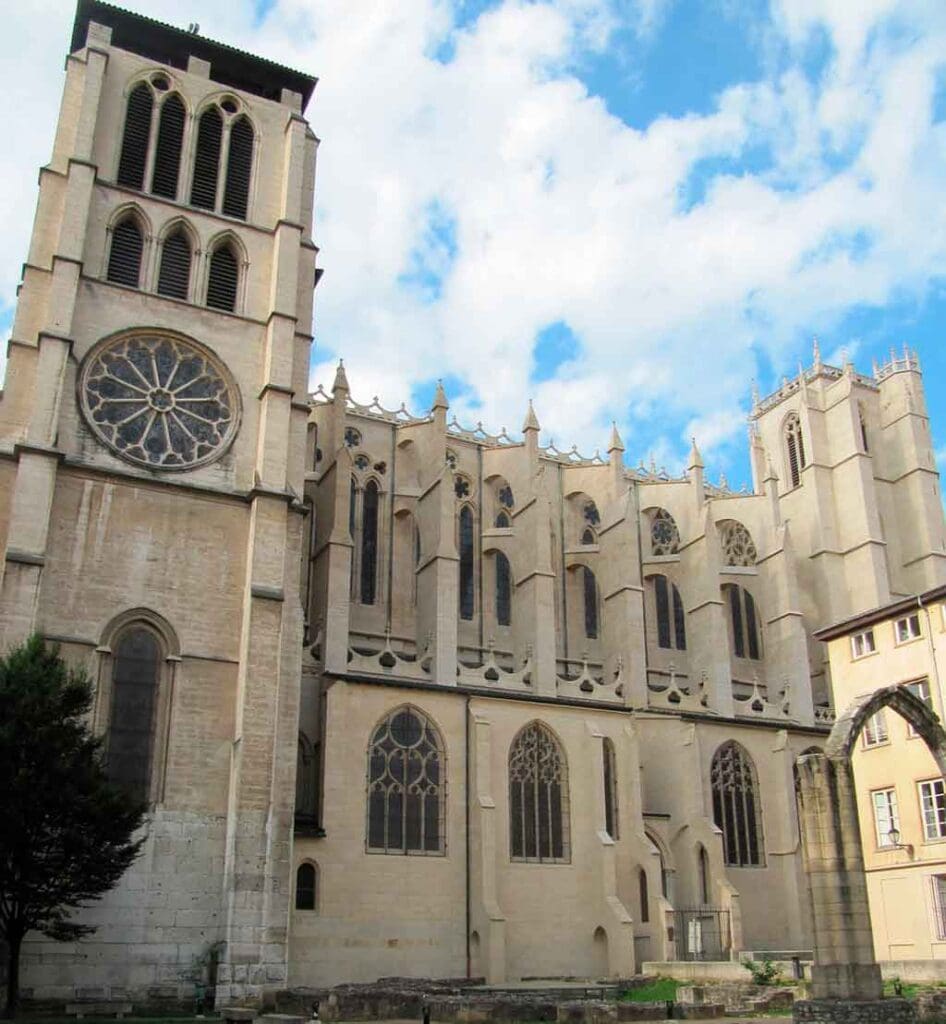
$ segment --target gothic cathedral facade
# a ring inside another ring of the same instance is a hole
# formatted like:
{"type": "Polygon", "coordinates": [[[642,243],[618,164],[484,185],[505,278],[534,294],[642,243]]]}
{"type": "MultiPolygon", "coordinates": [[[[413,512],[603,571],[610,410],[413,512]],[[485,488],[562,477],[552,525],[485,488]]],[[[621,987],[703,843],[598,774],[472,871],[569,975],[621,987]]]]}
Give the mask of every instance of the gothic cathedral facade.
{"type": "Polygon", "coordinates": [[[695,444],[682,476],[628,465],[616,430],[603,458],[543,447],[531,405],[520,437],[462,428],[439,389],[427,415],[357,403],[341,365],[331,389],[308,394],[313,289],[319,274],[311,232],[317,141],[303,117],[314,78],[94,0],[80,0],[52,157],[40,174],[39,201],[14,322],[0,416],[0,641],[5,647],[37,631],[92,674],[96,687],[93,727],[105,737],[108,773],[149,802],[145,851],[117,888],[82,914],[98,931],[67,948],[37,939],[24,946],[24,983],[36,997],[71,998],[77,988],[126,993],[137,1002],[181,1001],[209,971],[219,999],[265,1000],[281,989],[392,976],[516,978],[630,976],[646,963],[811,948],[791,770],[796,756],[823,743],[834,714],[818,626],[946,581],[942,507],[918,362],[908,351],[868,375],[815,362],[753,407],[750,423],[753,492],[711,485],[695,444]]]}

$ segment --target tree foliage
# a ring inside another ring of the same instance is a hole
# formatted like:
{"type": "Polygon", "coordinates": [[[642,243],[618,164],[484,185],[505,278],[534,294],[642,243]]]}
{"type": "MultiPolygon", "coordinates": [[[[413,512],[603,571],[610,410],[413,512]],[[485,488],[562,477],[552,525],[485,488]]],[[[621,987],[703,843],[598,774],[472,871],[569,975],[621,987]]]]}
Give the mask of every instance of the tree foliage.
{"type": "Polygon", "coordinates": [[[24,935],[33,929],[57,941],[75,940],[95,929],[71,919],[72,913],[112,888],[137,855],[144,839],[132,837],[142,822],[145,807],[108,782],[103,768],[101,741],[92,735],[88,723],[92,700],[92,686],[85,671],[67,666],[55,647],[49,647],[36,635],[0,659],[0,822],[0,934],[8,945],[9,961],[6,1015],[12,1016],[17,1004],[19,953],[24,935]]]}

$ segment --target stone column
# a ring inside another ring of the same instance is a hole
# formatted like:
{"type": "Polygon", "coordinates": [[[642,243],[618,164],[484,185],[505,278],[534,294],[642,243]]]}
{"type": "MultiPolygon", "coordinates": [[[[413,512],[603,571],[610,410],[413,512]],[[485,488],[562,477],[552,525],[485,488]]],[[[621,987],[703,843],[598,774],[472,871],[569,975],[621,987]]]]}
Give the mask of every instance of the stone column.
{"type": "Polygon", "coordinates": [[[848,759],[831,759],[820,753],[803,756],[797,763],[797,779],[803,855],[814,927],[814,965],[812,971],[812,994],[815,999],[830,998],[862,1000],[879,999],[882,992],[881,973],[874,954],[866,883],[852,769],[848,759]]]}

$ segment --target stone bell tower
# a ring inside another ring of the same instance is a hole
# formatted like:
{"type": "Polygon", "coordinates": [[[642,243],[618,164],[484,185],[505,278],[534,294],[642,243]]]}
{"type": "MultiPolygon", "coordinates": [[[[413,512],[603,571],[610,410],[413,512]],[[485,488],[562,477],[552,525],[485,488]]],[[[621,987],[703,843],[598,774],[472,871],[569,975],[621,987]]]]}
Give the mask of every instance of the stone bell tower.
{"type": "Polygon", "coordinates": [[[37,212],[9,347],[6,387],[0,403],[0,641],[5,647],[35,631],[60,644],[66,658],[86,666],[96,683],[95,729],[105,736],[109,773],[149,800],[148,844],[120,886],[86,914],[98,930],[74,958],[37,940],[24,947],[24,981],[37,995],[68,996],[75,987],[114,989],[151,1001],[191,994],[197,969],[225,996],[259,998],[285,981],[293,791],[303,624],[299,594],[307,380],[316,253],[311,231],[317,141],[302,115],[316,83],[312,77],[95,0],[79,0],[51,161],[40,172],[37,212]]]}

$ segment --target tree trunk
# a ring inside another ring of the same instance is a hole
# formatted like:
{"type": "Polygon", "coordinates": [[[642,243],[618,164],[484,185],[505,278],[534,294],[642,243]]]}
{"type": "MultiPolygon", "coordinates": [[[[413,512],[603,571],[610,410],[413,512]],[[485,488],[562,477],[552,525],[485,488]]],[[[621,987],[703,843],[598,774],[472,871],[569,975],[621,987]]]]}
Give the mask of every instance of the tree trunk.
{"type": "Polygon", "coordinates": [[[19,966],[20,954],[23,932],[16,928],[9,929],[5,937],[8,945],[8,955],[5,1018],[10,1019],[14,1018],[17,1008],[19,992],[19,966]]]}

